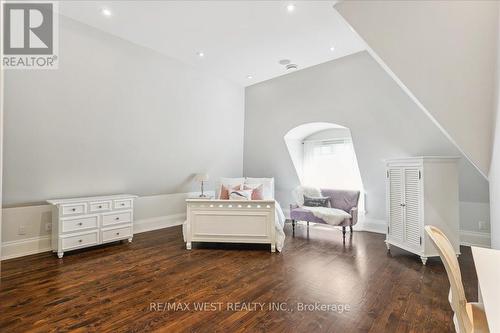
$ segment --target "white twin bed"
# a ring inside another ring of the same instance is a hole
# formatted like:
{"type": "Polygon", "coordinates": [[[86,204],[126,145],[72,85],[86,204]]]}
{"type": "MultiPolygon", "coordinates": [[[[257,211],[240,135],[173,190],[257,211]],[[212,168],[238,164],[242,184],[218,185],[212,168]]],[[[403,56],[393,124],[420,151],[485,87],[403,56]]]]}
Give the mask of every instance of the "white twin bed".
{"type": "Polygon", "coordinates": [[[255,243],[270,244],[271,252],[282,251],[285,237],[283,230],[285,218],[279,203],[274,200],[274,178],[222,178],[220,184],[231,186],[240,186],[245,189],[260,186],[263,190],[262,196],[259,196],[259,200],[244,200],[231,198],[227,199],[221,197],[222,185],[216,199],[187,199],[187,219],[183,226],[184,241],[186,242],[186,248],[190,251],[193,242],[255,243]]]}

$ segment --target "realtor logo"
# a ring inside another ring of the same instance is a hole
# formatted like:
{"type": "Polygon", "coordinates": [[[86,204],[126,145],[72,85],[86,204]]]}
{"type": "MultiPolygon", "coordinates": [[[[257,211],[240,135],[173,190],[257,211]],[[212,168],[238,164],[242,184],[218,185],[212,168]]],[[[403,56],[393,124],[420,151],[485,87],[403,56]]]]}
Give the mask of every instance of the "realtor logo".
{"type": "Polygon", "coordinates": [[[57,62],[58,58],[56,54],[57,46],[57,14],[54,13],[56,3],[48,1],[43,2],[25,2],[3,3],[3,48],[2,63],[6,68],[29,69],[53,69],[57,68],[57,62]]]}

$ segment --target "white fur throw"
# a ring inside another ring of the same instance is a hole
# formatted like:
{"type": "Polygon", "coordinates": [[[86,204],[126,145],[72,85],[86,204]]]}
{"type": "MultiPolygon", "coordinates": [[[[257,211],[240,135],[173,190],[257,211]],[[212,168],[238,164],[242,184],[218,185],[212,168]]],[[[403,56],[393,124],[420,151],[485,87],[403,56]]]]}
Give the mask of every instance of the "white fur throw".
{"type": "Polygon", "coordinates": [[[298,186],[292,193],[296,202],[297,205],[301,207],[304,205],[304,195],[306,195],[310,197],[321,197],[321,192],[319,188],[307,186],[298,186]]]}
{"type": "Polygon", "coordinates": [[[304,206],[301,208],[308,210],[316,217],[324,220],[329,225],[337,226],[342,223],[346,219],[350,219],[352,216],[348,213],[340,209],[325,207],[310,207],[304,206]]]}

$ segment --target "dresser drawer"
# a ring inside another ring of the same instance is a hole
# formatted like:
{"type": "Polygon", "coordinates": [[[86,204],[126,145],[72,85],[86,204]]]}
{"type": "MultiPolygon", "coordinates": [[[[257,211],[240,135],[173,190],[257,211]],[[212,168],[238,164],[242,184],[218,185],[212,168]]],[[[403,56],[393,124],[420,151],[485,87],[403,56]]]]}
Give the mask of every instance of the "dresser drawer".
{"type": "Polygon", "coordinates": [[[102,242],[108,242],[132,237],[132,227],[133,226],[129,225],[123,227],[104,230],[103,230],[101,234],[102,242]]]}
{"type": "Polygon", "coordinates": [[[73,204],[70,204],[62,205],[61,209],[63,217],[64,216],[82,214],[86,213],[86,208],[87,204],[85,203],[77,203],[73,204]]]}
{"type": "Polygon", "coordinates": [[[99,242],[99,235],[97,230],[89,233],[82,234],[71,236],[72,235],[65,236],[61,238],[62,250],[68,250],[76,248],[89,246],[93,245],[97,245],[99,242]]]}
{"type": "Polygon", "coordinates": [[[104,201],[100,202],[91,202],[89,205],[89,211],[91,212],[95,212],[108,211],[112,209],[112,202],[110,201],[104,201]]]}
{"type": "Polygon", "coordinates": [[[127,209],[132,208],[133,204],[133,199],[122,199],[120,200],[115,200],[113,201],[113,205],[114,209],[127,209]]]}
{"type": "Polygon", "coordinates": [[[98,228],[99,216],[88,216],[86,217],[73,218],[61,219],[62,229],[62,233],[79,231],[87,229],[98,228]]]}
{"type": "Polygon", "coordinates": [[[132,222],[132,211],[123,211],[125,212],[120,212],[107,214],[103,214],[102,217],[102,226],[107,226],[120,223],[127,223],[132,222]]]}

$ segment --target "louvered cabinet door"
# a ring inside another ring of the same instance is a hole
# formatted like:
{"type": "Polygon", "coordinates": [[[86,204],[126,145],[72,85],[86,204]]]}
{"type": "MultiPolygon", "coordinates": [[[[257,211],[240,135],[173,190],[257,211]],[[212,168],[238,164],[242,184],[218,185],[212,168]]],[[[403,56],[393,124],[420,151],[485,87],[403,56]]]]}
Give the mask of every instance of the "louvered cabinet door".
{"type": "Polygon", "coordinates": [[[421,219],[421,202],[422,198],[421,181],[421,172],[419,168],[404,168],[404,219],[405,223],[404,230],[404,240],[406,245],[418,251],[421,247],[422,226],[421,219]]]}
{"type": "Polygon", "coordinates": [[[404,176],[402,168],[392,168],[388,170],[388,187],[389,199],[388,207],[389,213],[389,237],[400,242],[404,241],[404,217],[402,204],[403,200],[403,193],[404,189],[403,186],[404,176]]]}

